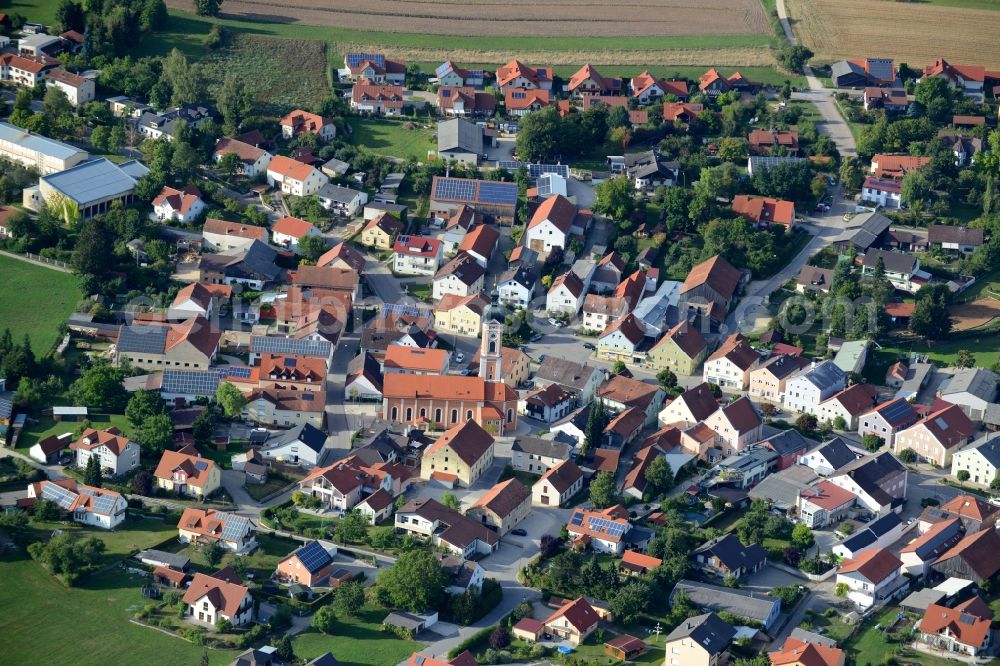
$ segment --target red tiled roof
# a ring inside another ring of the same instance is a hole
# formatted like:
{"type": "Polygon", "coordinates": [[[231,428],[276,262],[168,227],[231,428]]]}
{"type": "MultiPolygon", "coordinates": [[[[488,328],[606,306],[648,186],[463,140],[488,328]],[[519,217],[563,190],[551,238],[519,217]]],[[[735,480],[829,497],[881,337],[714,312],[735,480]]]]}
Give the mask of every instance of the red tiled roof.
{"type": "Polygon", "coordinates": [[[931,65],[925,67],[923,73],[923,77],[930,77],[944,74],[950,78],[957,76],[969,81],[983,82],[985,78],[985,68],[981,66],[954,64],[947,61],[942,58],[937,60],[931,65]]]}
{"type": "Polygon", "coordinates": [[[123,436],[121,432],[114,428],[110,428],[105,430],[98,430],[89,428],[84,431],[79,439],[69,445],[70,450],[84,450],[91,451],[96,448],[104,446],[115,455],[121,455],[124,451],[129,443],[129,439],[123,436]]]}
{"type": "Polygon", "coordinates": [[[844,654],[842,650],[836,647],[802,641],[790,636],[785,642],[781,650],[767,653],[772,666],[839,666],[844,663],[844,654]]]}
{"type": "MultiPolygon", "coordinates": [[[[430,455],[446,447],[450,448],[462,461],[471,466],[479,460],[493,445],[494,441],[493,437],[476,422],[471,420],[454,426],[446,431],[432,444],[426,449],[424,456],[430,455]]],[[[410,376],[420,378],[417,374],[410,376]]]]}
{"type": "Polygon", "coordinates": [[[309,133],[318,135],[324,126],[333,123],[332,119],[326,118],[320,115],[301,110],[296,110],[289,113],[280,120],[280,125],[291,127],[296,136],[302,134],[309,133]]]}
{"type": "Polygon", "coordinates": [[[732,210],[742,216],[755,223],[780,224],[789,227],[793,225],[795,218],[795,206],[793,202],[767,197],[752,197],[745,195],[736,195],[732,202],[732,210]]]}
{"type": "Polygon", "coordinates": [[[363,271],[366,263],[365,256],[342,240],[321,256],[317,261],[316,265],[322,267],[328,266],[340,260],[348,264],[351,268],[359,273],[363,271]]]}
{"type": "Polygon", "coordinates": [[[174,471],[179,469],[184,471],[187,476],[187,484],[197,487],[204,487],[213,469],[215,464],[212,460],[201,457],[192,445],[178,451],[165,450],[154,473],[154,477],[168,480],[172,479],[174,471]]]}
{"type": "Polygon", "coordinates": [[[907,172],[917,170],[930,163],[931,158],[924,156],[914,156],[903,154],[875,154],[872,158],[872,164],[878,167],[873,170],[873,175],[877,178],[892,178],[901,179],[907,172]]]}
{"type": "Polygon", "coordinates": [[[622,557],[622,563],[627,565],[630,564],[648,570],[654,569],[662,564],[661,559],[631,550],[625,550],[622,557]]]}
{"type": "Polygon", "coordinates": [[[268,236],[268,230],[263,227],[234,222],[230,222],[212,218],[207,218],[203,227],[203,233],[211,233],[216,235],[235,236],[247,239],[257,240],[266,243],[268,236]]]}
{"type": "Polygon", "coordinates": [[[704,284],[710,286],[714,291],[727,298],[731,299],[735,292],[741,277],[740,271],[734,267],[722,256],[717,255],[693,267],[687,276],[681,288],[682,294],[704,284]]]}
{"type": "Polygon", "coordinates": [[[831,511],[837,508],[854,501],[856,497],[854,494],[836,485],[829,481],[823,481],[811,488],[804,490],[800,493],[801,497],[809,502],[829,511],[831,511]]]}
{"type": "Polygon", "coordinates": [[[645,338],[645,331],[643,327],[638,321],[633,314],[629,313],[628,315],[612,323],[600,334],[601,340],[616,331],[620,332],[626,339],[634,345],[638,345],[645,338]]]}
{"type": "Polygon", "coordinates": [[[188,187],[183,190],[178,190],[165,185],[152,203],[153,206],[159,206],[165,203],[169,203],[170,207],[184,215],[186,215],[192,206],[201,199],[201,193],[195,186],[188,187]]]}
{"type": "Polygon", "coordinates": [[[543,107],[548,105],[551,100],[551,94],[549,90],[541,89],[530,89],[508,88],[505,92],[505,105],[508,111],[515,110],[524,110],[536,107],[543,107]]]}
{"type": "Polygon", "coordinates": [[[578,210],[575,204],[562,195],[553,195],[544,201],[535,211],[527,228],[532,229],[547,220],[564,233],[568,233],[576,217],[578,210]]]}
{"type": "Polygon", "coordinates": [[[863,553],[853,559],[844,560],[838,569],[838,573],[846,573],[855,572],[859,573],[872,583],[876,584],[885,579],[893,573],[899,570],[902,564],[898,557],[886,548],[878,548],[863,553]]]}
{"type": "Polygon", "coordinates": [[[967,494],[955,496],[956,497],[940,507],[940,511],[981,522],[986,522],[995,514],[1000,511],[1000,507],[997,507],[977,497],[967,494]]]}
{"type": "Polygon", "coordinates": [[[273,158],[267,168],[267,172],[272,172],[297,181],[305,181],[315,169],[311,166],[285,156],[279,155],[273,158]]]}
{"type": "Polygon", "coordinates": [[[272,226],[272,232],[287,235],[296,238],[302,238],[315,228],[310,222],[301,219],[286,215],[275,222],[272,226]]]}
{"type": "Polygon", "coordinates": [[[423,236],[398,236],[395,241],[393,249],[394,253],[412,256],[427,257],[433,257],[438,255],[442,241],[434,238],[423,236]]]}
{"type": "Polygon", "coordinates": [[[665,102],[663,106],[662,115],[664,121],[673,122],[686,116],[693,117],[698,117],[704,110],[704,106],[699,103],[673,102],[665,102]]]}
{"type": "Polygon", "coordinates": [[[831,397],[830,400],[835,400],[841,404],[851,415],[858,415],[869,410],[876,404],[878,397],[878,393],[874,386],[866,383],[852,385],[831,397]]]}
{"type": "MultiPolygon", "coordinates": [[[[952,608],[932,603],[926,610],[918,628],[922,633],[935,634],[946,633],[960,644],[978,647],[983,647],[989,635],[993,612],[983,615],[967,612],[960,607],[952,608]]],[[[976,596],[968,601],[974,602],[980,597],[976,596]]]]}
{"type": "Polygon", "coordinates": [[[474,252],[479,255],[488,259],[494,250],[500,237],[500,233],[492,227],[485,224],[479,224],[467,232],[459,246],[459,251],[465,251],[474,252]]]}
{"type": "Polygon", "coordinates": [[[232,583],[201,573],[196,573],[183,597],[185,603],[191,605],[195,604],[204,597],[208,597],[214,607],[223,614],[231,618],[237,615],[241,604],[249,594],[248,587],[232,583]]]}
{"type": "Polygon", "coordinates": [[[396,85],[385,85],[373,84],[365,82],[354,83],[352,91],[352,99],[355,104],[366,102],[376,102],[387,108],[402,108],[404,104],[403,87],[396,85]]]}
{"type": "Polygon", "coordinates": [[[534,84],[538,85],[552,80],[552,73],[551,68],[547,67],[532,68],[515,59],[511,61],[497,70],[496,75],[498,86],[502,88],[518,77],[523,77],[534,84]]]}
{"type": "Polygon", "coordinates": [[[599,617],[589,603],[582,597],[566,604],[560,608],[548,618],[544,622],[547,625],[560,618],[564,618],[578,631],[582,633],[598,622],[599,617]]]}
{"type": "Polygon", "coordinates": [[[53,65],[49,62],[20,56],[15,54],[8,53],[0,55],[0,65],[7,67],[13,68],[33,74],[38,74],[53,65]]]}
{"type": "Polygon", "coordinates": [[[267,152],[252,145],[236,139],[223,137],[217,142],[213,153],[220,156],[229,153],[235,153],[240,158],[241,162],[253,164],[267,152]]]}

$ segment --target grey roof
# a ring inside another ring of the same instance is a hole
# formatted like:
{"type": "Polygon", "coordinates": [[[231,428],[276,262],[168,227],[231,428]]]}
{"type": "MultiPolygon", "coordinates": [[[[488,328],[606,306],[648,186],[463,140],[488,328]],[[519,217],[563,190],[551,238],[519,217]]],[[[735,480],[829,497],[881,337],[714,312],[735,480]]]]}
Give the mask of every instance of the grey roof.
{"type": "Polygon", "coordinates": [[[835,640],[822,635],[796,627],[791,631],[791,637],[807,643],[813,643],[831,647],[836,647],[837,644],[835,640]]]}
{"type": "Polygon", "coordinates": [[[305,666],[339,666],[340,663],[337,660],[330,652],[326,652],[310,660],[303,665],[305,666]]]}
{"type": "Polygon", "coordinates": [[[741,471],[747,471],[761,464],[770,464],[778,459],[778,454],[769,449],[754,449],[746,453],[731,455],[720,462],[719,466],[728,470],[741,471]]]}
{"type": "Polygon", "coordinates": [[[13,403],[11,400],[4,397],[0,397],[0,418],[7,420],[9,419],[13,412],[13,403]]]}
{"type": "Polygon", "coordinates": [[[279,434],[268,440],[267,449],[277,448],[298,441],[305,445],[309,448],[318,453],[323,449],[326,441],[326,435],[320,430],[309,423],[305,423],[292,429],[279,434]]]}
{"type": "Polygon", "coordinates": [[[559,459],[566,459],[570,448],[566,443],[534,437],[517,436],[514,440],[511,448],[515,451],[559,459]]]}
{"type": "Polygon", "coordinates": [[[992,402],[996,395],[998,376],[991,371],[981,368],[964,368],[956,371],[948,381],[941,387],[940,392],[942,396],[965,392],[969,393],[987,402],[992,402]]]}
{"type": "Polygon", "coordinates": [[[230,663],[230,666],[276,666],[279,662],[273,652],[268,652],[258,649],[249,649],[238,655],[235,660],[230,663]]]}
{"type": "Polygon", "coordinates": [[[681,580],[676,585],[672,593],[671,598],[680,591],[684,591],[695,606],[712,611],[728,611],[738,616],[763,623],[767,621],[772,610],[776,605],[780,606],[780,600],[763,596],[759,593],[734,589],[687,580],[681,580]]]}
{"type": "Polygon", "coordinates": [[[537,282],[537,277],[531,267],[524,265],[519,265],[511,268],[504,272],[500,277],[499,283],[502,285],[508,282],[512,281],[530,290],[537,282]]]}
{"type": "Polygon", "coordinates": [[[204,371],[180,370],[164,370],[161,376],[160,391],[164,393],[186,394],[207,397],[213,397],[216,393],[218,387],[222,380],[220,373],[212,370],[204,371]]]}
{"type": "Polygon", "coordinates": [[[51,157],[64,160],[79,154],[86,156],[87,152],[79,148],[35,134],[5,122],[0,122],[0,142],[9,142],[34,152],[38,152],[51,157]]]}
{"type": "Polygon", "coordinates": [[[944,592],[933,588],[928,587],[913,592],[903,599],[900,605],[904,608],[918,611],[921,613],[925,613],[928,607],[939,602],[946,596],[944,592]]]}
{"type": "Polygon", "coordinates": [[[766,170],[779,164],[801,162],[803,158],[788,156],[750,156],[748,159],[748,170],[755,171],[762,169],[766,170]]]}
{"type": "Polygon", "coordinates": [[[348,204],[355,200],[361,192],[353,189],[328,183],[320,188],[316,194],[319,198],[333,201],[339,203],[348,204]]]}
{"type": "Polygon", "coordinates": [[[796,451],[804,451],[809,445],[809,441],[804,437],[795,429],[789,429],[780,432],[759,442],[756,446],[765,446],[782,456],[787,455],[796,451]]]}
{"type": "Polygon", "coordinates": [[[1000,433],[989,433],[978,439],[963,450],[976,449],[989,463],[995,467],[1000,467],[1000,433]]]}
{"type": "Polygon", "coordinates": [[[892,221],[878,212],[871,212],[857,215],[848,222],[847,230],[833,241],[838,242],[851,242],[858,250],[866,250],[877,241],[880,236],[887,231],[892,221]]]}
{"type": "Polygon", "coordinates": [[[832,361],[827,360],[813,367],[805,368],[796,376],[804,378],[822,391],[831,389],[838,385],[842,386],[846,378],[846,373],[841,369],[832,361]]]}
{"type": "Polygon", "coordinates": [[[908,366],[906,378],[895,395],[894,397],[903,397],[908,398],[912,396],[916,396],[926,383],[929,375],[934,371],[935,367],[932,363],[914,362],[908,366]]]}
{"type": "Polygon", "coordinates": [[[831,465],[834,470],[838,470],[856,460],[857,457],[849,446],[840,437],[835,437],[825,443],[819,448],[818,453],[824,457],[831,465]]]}
{"type": "Polygon", "coordinates": [[[881,518],[869,524],[866,529],[854,535],[843,542],[843,546],[853,553],[857,553],[874,543],[885,534],[899,526],[902,522],[898,514],[891,512],[881,518]]]}
{"type": "Polygon", "coordinates": [[[382,622],[383,625],[400,627],[411,631],[415,631],[422,627],[425,621],[423,618],[406,612],[393,612],[386,616],[382,622]]]}
{"type": "Polygon", "coordinates": [[[803,465],[796,464],[785,469],[769,475],[747,493],[750,498],[760,498],[769,500],[774,508],[784,512],[797,505],[797,500],[801,492],[811,487],[818,477],[812,469],[803,465]]]}
{"type": "Polygon", "coordinates": [[[690,638],[703,647],[709,654],[716,655],[724,651],[732,640],[736,633],[734,628],[713,613],[708,613],[691,618],[686,619],[667,636],[666,643],[685,638],[690,638]]]}
{"type": "Polygon", "coordinates": [[[483,154],[483,128],[472,122],[459,118],[438,122],[438,130],[437,139],[439,152],[451,151],[468,152],[478,155],[483,154]]]}
{"type": "Polygon", "coordinates": [[[757,566],[766,559],[767,551],[761,546],[756,544],[744,545],[740,542],[739,538],[732,534],[727,534],[709,541],[694,550],[694,554],[710,554],[716,556],[729,570],[746,569],[751,569],[757,566]]]}
{"type": "Polygon", "coordinates": [[[876,455],[865,457],[847,464],[838,475],[847,475],[857,483],[860,488],[874,499],[884,505],[890,503],[893,498],[881,488],[880,483],[888,476],[905,470],[904,466],[889,452],[883,452],[876,455]]]}
{"type": "Polygon", "coordinates": [[[83,162],[71,168],[40,178],[47,184],[78,204],[85,204],[102,199],[125,196],[133,190],[139,177],[148,173],[148,169],[137,162],[131,161],[118,165],[104,158],[99,158],[83,162]]]}
{"type": "Polygon", "coordinates": [[[350,168],[350,164],[344,161],[334,158],[332,158],[321,165],[321,169],[331,170],[337,173],[346,173],[350,168]]]}
{"type": "Polygon", "coordinates": [[[541,379],[579,390],[583,389],[595,372],[603,372],[601,369],[581,363],[550,355],[546,355],[535,374],[536,379],[541,379]]]}
{"type": "Polygon", "coordinates": [[[831,63],[831,78],[835,81],[845,75],[853,74],[867,78],[865,68],[853,62],[846,60],[831,63]]]}
{"type": "Polygon", "coordinates": [[[182,554],[153,549],[147,549],[139,552],[134,556],[136,560],[153,563],[162,564],[174,569],[181,570],[186,569],[190,562],[190,559],[182,554]]]}
{"type": "Polygon", "coordinates": [[[883,261],[884,267],[887,272],[905,274],[911,274],[916,268],[917,261],[916,257],[898,252],[889,251],[873,248],[869,248],[864,256],[863,265],[866,268],[875,268],[880,257],[883,261]]]}

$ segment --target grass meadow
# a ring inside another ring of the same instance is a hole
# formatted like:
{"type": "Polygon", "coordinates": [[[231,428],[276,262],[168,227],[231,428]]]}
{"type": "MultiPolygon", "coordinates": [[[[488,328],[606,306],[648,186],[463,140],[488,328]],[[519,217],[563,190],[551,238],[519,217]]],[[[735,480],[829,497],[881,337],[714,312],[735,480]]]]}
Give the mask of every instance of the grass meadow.
{"type": "Polygon", "coordinates": [[[74,310],[81,296],[76,276],[5,256],[0,256],[0,275],[4,276],[4,294],[0,301],[0,331],[9,327],[15,340],[19,342],[25,333],[29,335],[35,355],[41,356],[47,353],[56,343],[58,336],[58,328],[74,310]]]}

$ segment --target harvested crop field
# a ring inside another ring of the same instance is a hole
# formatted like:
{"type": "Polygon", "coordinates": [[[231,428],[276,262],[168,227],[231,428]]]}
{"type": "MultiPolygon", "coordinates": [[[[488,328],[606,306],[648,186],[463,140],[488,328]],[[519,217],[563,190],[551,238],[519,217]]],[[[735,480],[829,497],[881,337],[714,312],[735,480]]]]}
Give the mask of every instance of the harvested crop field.
{"type": "Polygon", "coordinates": [[[942,57],[957,63],[984,66],[989,69],[1000,69],[1000,50],[997,46],[997,11],[922,3],[901,3],[890,0],[787,0],[794,31],[799,40],[815,52],[817,61],[831,61],[869,56],[889,57],[918,69],[942,57]]]}
{"type": "Polygon", "coordinates": [[[1000,314],[1000,300],[992,298],[976,299],[971,303],[952,306],[949,311],[953,321],[953,330],[958,331],[970,330],[982,327],[994,321],[1000,314]]]}
{"type": "MultiPolygon", "coordinates": [[[[491,0],[371,0],[362,3],[355,0],[226,0],[223,9],[227,17],[276,22],[297,22],[363,31],[410,32],[430,34],[502,36],[511,35],[557,37],[561,36],[706,35],[770,35],[771,28],[760,0],[632,0],[620,3],[597,0],[551,0],[542,6],[534,0],[513,0],[502,2],[491,0]]],[[[191,0],[167,0],[168,7],[191,11],[191,0]]]]}
{"type": "Polygon", "coordinates": [[[263,112],[268,115],[280,115],[295,107],[311,107],[323,100],[330,93],[326,73],[327,61],[326,44],[320,41],[306,40],[278,40],[241,33],[231,33],[223,46],[206,54],[200,61],[205,68],[210,87],[220,86],[226,75],[231,73],[241,79],[263,112]]]}

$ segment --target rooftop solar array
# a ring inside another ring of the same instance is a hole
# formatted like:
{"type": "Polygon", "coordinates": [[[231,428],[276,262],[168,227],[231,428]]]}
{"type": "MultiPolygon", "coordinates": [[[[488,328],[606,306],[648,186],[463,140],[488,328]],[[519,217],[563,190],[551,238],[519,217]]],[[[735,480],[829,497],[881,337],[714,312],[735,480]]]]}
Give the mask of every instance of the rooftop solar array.
{"type": "Polygon", "coordinates": [[[479,194],[478,198],[480,202],[502,204],[511,202],[511,193],[513,188],[514,198],[516,202],[516,194],[517,190],[516,185],[510,183],[482,181],[479,186],[479,194]]]}
{"type": "Polygon", "coordinates": [[[251,377],[252,372],[252,368],[244,366],[223,366],[214,370],[217,372],[222,379],[235,378],[247,379],[251,377]]]}
{"type": "Polygon", "coordinates": [[[103,515],[112,515],[117,498],[116,497],[93,489],[83,488],[82,492],[94,498],[93,501],[93,512],[103,515]]]}
{"type": "Polygon", "coordinates": [[[354,68],[367,60],[379,67],[384,68],[385,64],[385,58],[384,54],[358,53],[350,53],[345,56],[348,67],[354,68]]]}
{"type": "Polygon", "coordinates": [[[123,352],[161,354],[165,351],[168,330],[166,326],[133,325],[122,328],[118,342],[118,351],[123,352]]]}
{"type": "Polygon", "coordinates": [[[493,204],[515,206],[517,201],[518,191],[517,185],[513,183],[444,177],[434,177],[432,198],[438,200],[459,202],[473,204],[493,204]]]}
{"type": "Polygon", "coordinates": [[[313,541],[300,547],[295,554],[302,564],[310,573],[314,573],[331,562],[332,558],[327,550],[317,541],[313,541]]]}
{"type": "Polygon", "coordinates": [[[77,498],[76,494],[54,483],[50,482],[43,487],[41,495],[42,498],[53,502],[64,510],[69,510],[77,498]]]}
{"type": "Polygon", "coordinates": [[[219,519],[224,521],[223,531],[220,538],[227,541],[237,541],[242,538],[250,525],[249,519],[245,517],[230,513],[222,513],[218,515],[219,519]]]}
{"type": "Polygon", "coordinates": [[[912,406],[904,400],[896,401],[881,412],[883,416],[888,422],[893,423],[900,421],[909,415],[913,410],[912,406]]]}
{"type": "Polygon", "coordinates": [[[197,371],[165,370],[162,375],[161,382],[161,392],[166,393],[186,394],[200,396],[214,396],[222,378],[220,373],[216,371],[197,371]]]}
{"type": "Polygon", "coordinates": [[[517,171],[522,165],[528,168],[529,178],[536,179],[543,174],[550,173],[554,173],[568,179],[569,177],[569,166],[562,164],[539,164],[525,163],[518,161],[498,161],[498,167],[512,172],[517,171]]]}
{"type": "Polygon", "coordinates": [[[475,193],[475,181],[464,179],[442,178],[437,183],[437,188],[435,192],[435,198],[465,200],[469,201],[473,200],[475,193]]]}
{"type": "Polygon", "coordinates": [[[576,526],[582,526],[583,516],[582,512],[578,511],[571,517],[570,524],[576,526]]]}
{"type": "Polygon", "coordinates": [[[267,336],[252,336],[250,348],[254,354],[268,353],[275,354],[293,354],[311,357],[319,357],[324,358],[328,357],[331,351],[331,345],[328,341],[306,340],[267,336]]]}
{"type": "Polygon", "coordinates": [[[623,536],[628,526],[628,525],[613,521],[600,517],[591,516],[588,521],[590,529],[608,534],[609,536],[616,537],[623,536]]]}
{"type": "Polygon", "coordinates": [[[401,304],[383,304],[382,309],[383,314],[389,314],[408,315],[415,318],[420,317],[425,317],[430,315],[430,310],[427,308],[423,308],[416,306],[401,304]]]}

